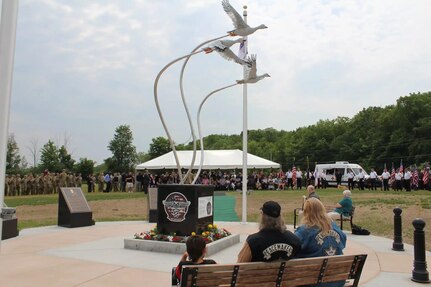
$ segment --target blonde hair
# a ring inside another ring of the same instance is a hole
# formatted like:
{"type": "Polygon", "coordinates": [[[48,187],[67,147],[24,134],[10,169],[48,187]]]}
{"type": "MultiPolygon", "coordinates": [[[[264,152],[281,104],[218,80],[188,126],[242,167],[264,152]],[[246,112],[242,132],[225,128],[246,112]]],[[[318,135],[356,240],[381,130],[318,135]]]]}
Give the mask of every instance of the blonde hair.
{"type": "Polygon", "coordinates": [[[281,216],[281,215],[275,218],[262,213],[261,215],[261,219],[259,227],[260,230],[264,229],[275,230],[280,232],[283,233],[286,231],[286,226],[281,216]]]}
{"type": "Polygon", "coordinates": [[[317,227],[321,232],[326,233],[332,229],[331,223],[332,221],[328,215],[327,216],[326,210],[324,206],[321,201],[315,198],[310,198],[305,201],[303,211],[303,217],[301,222],[308,227],[317,227]]]}

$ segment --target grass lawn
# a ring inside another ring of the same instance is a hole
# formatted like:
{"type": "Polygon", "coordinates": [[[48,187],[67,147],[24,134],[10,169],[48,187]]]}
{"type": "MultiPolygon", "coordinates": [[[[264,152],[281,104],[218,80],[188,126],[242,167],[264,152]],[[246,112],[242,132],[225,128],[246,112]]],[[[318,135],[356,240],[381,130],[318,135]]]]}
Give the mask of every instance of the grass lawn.
{"type": "MultiPolygon", "coordinates": [[[[363,191],[353,190],[352,195],[353,202],[356,207],[354,219],[354,223],[370,230],[372,234],[393,239],[393,209],[398,206],[403,210],[402,214],[403,230],[403,242],[413,244],[413,230],[412,221],[416,218],[421,218],[428,224],[431,219],[431,193],[427,191],[414,191],[410,193],[404,192],[363,191]]],[[[93,212],[93,218],[97,221],[148,220],[147,203],[147,196],[143,193],[123,193],[119,192],[103,193],[84,193],[93,212]]],[[[57,224],[58,202],[58,194],[53,195],[39,195],[15,197],[5,197],[5,201],[8,206],[16,207],[19,220],[19,229],[57,224]]],[[[257,221],[259,217],[259,209],[264,201],[271,200],[278,201],[282,207],[282,211],[286,224],[293,224],[293,212],[294,208],[300,207],[305,190],[299,191],[285,190],[287,191],[253,191],[247,197],[247,221],[257,221]]],[[[342,191],[334,188],[316,191],[325,205],[333,205],[342,199],[342,191]]],[[[226,195],[236,197],[236,211],[240,219],[242,214],[242,194],[238,192],[228,192],[226,195]]],[[[431,227],[425,226],[426,245],[427,250],[431,250],[431,227]]],[[[349,230],[350,226],[346,222],[345,229],[349,230]]],[[[85,185],[82,191],[86,191],[85,185]]]]}

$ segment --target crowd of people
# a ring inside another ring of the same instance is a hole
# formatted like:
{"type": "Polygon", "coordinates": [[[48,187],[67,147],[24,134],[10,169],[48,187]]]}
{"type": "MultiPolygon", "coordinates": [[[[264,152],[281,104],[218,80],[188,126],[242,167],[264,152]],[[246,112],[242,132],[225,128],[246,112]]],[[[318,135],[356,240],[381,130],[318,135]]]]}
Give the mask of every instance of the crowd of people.
{"type": "Polygon", "coordinates": [[[81,174],[68,173],[64,170],[59,173],[53,173],[46,171],[40,174],[32,174],[32,173],[21,176],[22,175],[6,175],[5,180],[5,195],[8,196],[33,195],[48,194],[58,193],[61,187],[81,187],[83,182],[81,174]]]}
{"type": "MultiPolygon", "coordinates": [[[[165,171],[152,173],[148,171],[124,172],[110,172],[95,174],[91,174],[85,178],[78,174],[63,171],[59,173],[45,171],[41,174],[13,175],[6,175],[5,182],[5,195],[12,196],[58,193],[61,187],[81,187],[84,182],[88,185],[88,192],[109,192],[113,191],[128,192],[138,191],[147,193],[149,187],[156,187],[160,184],[173,184],[180,183],[181,179],[177,171],[165,171]]],[[[421,170],[399,169],[389,172],[386,168],[379,174],[373,169],[367,174],[361,170],[357,176],[350,170],[347,174],[347,182],[349,190],[354,190],[354,188],[375,190],[379,188],[385,191],[390,189],[409,191],[419,189],[431,190],[431,174],[428,166],[421,170]]],[[[302,172],[300,168],[293,167],[292,169],[266,172],[262,171],[253,171],[247,175],[247,189],[252,190],[284,190],[291,189],[300,190],[305,186],[312,184],[317,188],[328,188],[327,174],[310,171],[302,172]]],[[[210,184],[215,186],[215,190],[242,190],[243,177],[241,172],[215,170],[217,171],[203,171],[196,180],[196,184],[210,184]]],[[[336,171],[333,179],[337,185],[341,185],[341,175],[336,171]]],[[[184,183],[191,183],[195,177],[192,173],[184,179],[184,183]]],[[[182,178],[186,176],[183,170],[182,178]]]]}

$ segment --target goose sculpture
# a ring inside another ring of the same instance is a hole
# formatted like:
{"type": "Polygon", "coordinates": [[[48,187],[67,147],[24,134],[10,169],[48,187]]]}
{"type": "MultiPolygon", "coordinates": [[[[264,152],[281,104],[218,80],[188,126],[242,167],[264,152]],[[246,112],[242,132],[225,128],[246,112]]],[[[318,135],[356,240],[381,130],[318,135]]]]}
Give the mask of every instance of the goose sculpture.
{"type": "Polygon", "coordinates": [[[250,66],[247,71],[247,75],[245,79],[241,80],[236,80],[237,84],[242,84],[255,83],[267,77],[270,77],[270,75],[266,73],[262,75],[257,76],[257,70],[256,55],[252,54],[251,57],[248,58],[248,62],[252,63],[251,64],[251,68],[250,66]]]}
{"type": "Polygon", "coordinates": [[[229,61],[233,60],[235,62],[241,65],[246,65],[251,67],[251,63],[246,60],[240,58],[228,47],[230,47],[237,43],[242,43],[246,40],[242,38],[240,38],[236,40],[219,40],[212,43],[208,46],[202,49],[206,53],[210,53],[214,51],[218,52],[222,57],[229,61]]]}
{"type": "Polygon", "coordinates": [[[231,19],[235,28],[234,30],[226,32],[231,36],[240,36],[244,37],[252,34],[256,31],[260,29],[264,29],[268,27],[267,26],[263,24],[253,28],[246,24],[242,17],[240,15],[230,4],[228,0],[223,0],[222,5],[224,10],[228,15],[231,19]]]}

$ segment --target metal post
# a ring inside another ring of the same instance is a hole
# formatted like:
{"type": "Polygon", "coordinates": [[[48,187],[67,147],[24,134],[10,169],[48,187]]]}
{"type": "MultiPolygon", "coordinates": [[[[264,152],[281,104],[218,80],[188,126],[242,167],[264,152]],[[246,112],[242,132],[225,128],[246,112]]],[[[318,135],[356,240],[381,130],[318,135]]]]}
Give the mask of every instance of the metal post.
{"type": "Polygon", "coordinates": [[[415,229],[414,232],[414,268],[412,272],[412,276],[411,280],[415,282],[422,283],[428,283],[430,282],[429,278],[429,274],[427,270],[426,258],[425,239],[425,235],[423,230],[425,226],[425,222],[421,219],[417,218],[412,223],[415,229]]]}
{"type": "MultiPolygon", "coordinates": [[[[247,174],[247,165],[248,143],[248,138],[247,115],[247,85],[245,82],[243,85],[243,157],[242,180],[242,223],[247,223],[247,179],[248,181],[247,174]]],[[[243,15],[245,23],[247,23],[247,6],[244,5],[243,8],[244,8],[243,15]]],[[[244,80],[247,76],[247,70],[245,65],[243,70],[244,80]]],[[[245,37],[245,51],[247,51],[248,43],[247,37],[245,37]]]]}
{"type": "MultiPolygon", "coordinates": [[[[18,8],[19,0],[3,0],[1,10],[0,37],[0,209],[3,205],[4,201],[5,171],[6,167],[6,156],[10,105],[11,91],[12,87],[13,71],[15,45],[18,8]]],[[[0,248],[1,244],[2,225],[3,221],[0,218],[0,248]]]]}
{"type": "Polygon", "coordinates": [[[401,217],[402,209],[398,207],[394,209],[393,208],[394,216],[394,240],[392,250],[397,251],[404,251],[404,248],[402,238],[402,221],[401,217]]]}

